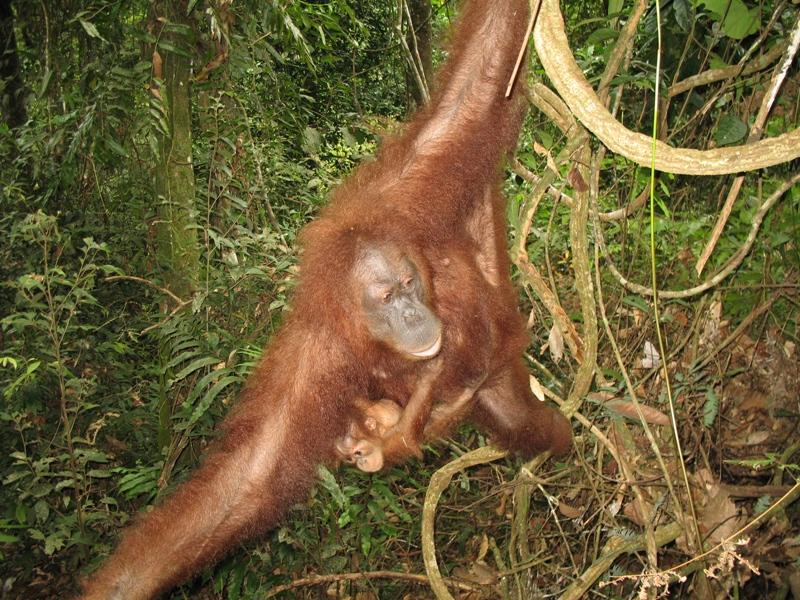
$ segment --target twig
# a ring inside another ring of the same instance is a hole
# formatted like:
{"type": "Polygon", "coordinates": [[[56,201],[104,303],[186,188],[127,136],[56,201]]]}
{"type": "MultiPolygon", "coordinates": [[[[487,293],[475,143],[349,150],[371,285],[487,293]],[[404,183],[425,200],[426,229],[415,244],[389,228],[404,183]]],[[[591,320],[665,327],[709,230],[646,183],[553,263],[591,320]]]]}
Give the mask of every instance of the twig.
{"type": "Polygon", "coordinates": [[[692,365],[690,370],[695,372],[704,367],[715,356],[746,331],[755,319],[771,308],[774,303],[783,296],[779,293],[770,297],[762,304],[754,309],[736,328],[729,336],[718,345],[692,365]]]}
{"type": "Polygon", "coordinates": [[[170,311],[163,320],[147,327],[140,332],[142,336],[161,326],[175,315],[186,307],[192,305],[193,299],[183,300],[168,289],[158,285],[146,279],[134,276],[110,276],[105,278],[105,281],[110,282],[124,280],[129,280],[144,284],[155,289],[172,298],[176,305],[170,311]]]}
{"type": "MultiPolygon", "coordinates": [[[[794,174],[786,180],[774,191],[753,216],[750,231],[744,243],[739,249],[717,273],[699,285],[682,290],[658,290],[659,297],[668,299],[687,298],[700,294],[714,287],[730,275],[741,263],[752,247],[765,215],[790,188],[800,181],[800,172],[794,174]]],[[[601,248],[604,257],[610,270],[619,283],[629,290],[646,297],[654,295],[652,289],[633,282],[626,278],[618,269],[611,258],[598,219],[596,223],[596,239],[601,248]]]]}
{"type": "Polygon", "coordinates": [[[431,588],[438,600],[454,600],[447,588],[437,564],[434,536],[434,526],[437,503],[442,493],[447,487],[455,474],[469,467],[494,461],[505,457],[507,452],[491,446],[486,446],[467,453],[446,465],[434,473],[428,486],[424,501],[423,508],[421,538],[423,557],[431,588]]]}
{"type": "MultiPolygon", "coordinates": [[[[576,62],[569,45],[558,0],[543,0],[534,29],[533,37],[539,58],[550,80],[577,118],[611,150],[643,166],[649,166],[652,158],[651,138],[627,128],[614,118],[599,99],[576,62]]],[[[790,132],[750,144],[705,150],[672,147],[663,142],[657,142],[656,170],[681,174],[705,175],[736,173],[776,165],[800,157],[800,127],[790,132]]]]}
{"type": "Polygon", "coordinates": [[[547,285],[538,270],[528,260],[526,256],[517,258],[515,262],[524,278],[525,282],[529,284],[556,322],[573,356],[578,362],[582,362],[584,358],[584,342],[565,310],[559,304],[554,294],[547,285]]]}
{"type": "MultiPolygon", "coordinates": [[[[526,181],[535,186],[541,181],[541,177],[532,172],[515,157],[511,162],[510,167],[513,172],[518,175],[526,181]]],[[[572,197],[564,193],[552,184],[547,186],[547,193],[557,199],[559,199],[564,202],[567,206],[572,207],[574,201],[572,197]]]]}
{"type": "MultiPolygon", "coordinates": [[[[632,401],[646,436],[664,476],[676,513],[681,513],[681,506],[662,454],[648,423],[643,414],[641,405],[624,363],[617,343],[610,326],[605,308],[600,275],[598,249],[595,245],[595,273],[598,299],[597,303],[607,338],[611,344],[612,350],[632,401]]],[[[633,481],[632,488],[640,507],[641,514],[645,521],[645,536],[648,560],[652,569],[657,569],[657,560],[655,534],[653,519],[649,508],[645,502],[640,488],[627,466],[627,461],[620,461],[619,464],[628,480],[633,481]]]]}
{"type": "MultiPolygon", "coordinates": [[[[599,213],[599,218],[601,222],[609,222],[624,219],[643,206],[646,202],[649,196],[649,189],[644,187],[637,197],[626,205],[620,208],[607,212],[599,213]]],[[[533,185],[537,185],[541,178],[526,167],[516,158],[511,162],[511,167],[512,171],[533,185]]],[[[574,200],[570,195],[566,194],[552,184],[547,186],[547,193],[563,202],[567,207],[572,208],[574,200]]]]}
{"type": "Polygon", "coordinates": [[[732,496],[740,498],[759,498],[763,496],[783,496],[792,490],[791,486],[785,485],[742,485],[722,484],[721,489],[726,493],[732,496]]]}
{"type": "MultiPolygon", "coordinates": [[[[284,592],[302,587],[326,584],[344,581],[354,581],[376,579],[393,579],[404,580],[424,584],[429,583],[429,578],[423,575],[390,571],[372,571],[323,575],[315,575],[295,580],[290,583],[277,586],[273,588],[262,597],[265,600],[284,592]]],[[[449,578],[447,582],[461,590],[470,591],[481,589],[480,585],[449,578]]]]}
{"type": "Polygon", "coordinates": [[[784,42],[776,44],[768,51],[745,65],[743,69],[741,65],[734,65],[722,68],[708,70],[686,78],[670,86],[667,91],[667,96],[671,98],[691,89],[733,77],[749,75],[765,69],[782,55],[788,45],[784,42]]]}
{"type": "MultiPolygon", "coordinates": [[[[680,132],[690,127],[694,127],[697,120],[706,116],[711,108],[717,105],[718,100],[732,87],[733,83],[729,80],[712,94],[702,108],[696,111],[690,118],[684,119],[684,113],[690,102],[690,95],[686,95],[675,121],[684,123],[679,126],[671,133],[670,137],[674,137],[680,132]]],[[[757,38],[744,53],[741,57],[738,64],[731,67],[737,71],[729,74],[731,79],[738,77],[740,73],[747,65],[755,51],[761,47],[785,8],[786,0],[779,1],[768,23],[763,27],[761,32],[757,38]]],[[[677,78],[689,52],[690,41],[694,39],[694,23],[684,48],[684,52],[678,67],[675,71],[675,77],[677,78]]],[[[706,48],[702,61],[703,65],[708,61],[713,47],[713,45],[706,48]]],[[[667,95],[668,101],[671,96],[667,95]]],[[[781,42],[777,46],[782,46],[781,42]]]]}
{"type": "Polygon", "coordinates": [[[531,0],[531,7],[528,25],[524,39],[519,51],[518,56],[516,61],[506,89],[505,96],[507,98],[511,97],[511,92],[515,82],[524,56],[527,49],[528,43],[539,9],[542,0],[531,0]]]}
{"type": "MultiPolygon", "coordinates": [[[[564,591],[558,600],[577,600],[583,598],[595,581],[605,575],[616,559],[623,554],[637,552],[645,548],[646,544],[646,539],[644,535],[640,535],[630,538],[615,536],[609,538],[601,551],[600,557],[569,586],[564,591]]],[[[675,540],[683,531],[682,526],[676,522],[655,529],[654,536],[656,545],[661,547],[675,540]]]]}
{"type": "MultiPolygon", "coordinates": [[[[698,562],[712,555],[718,551],[723,549],[725,545],[731,544],[739,539],[776,512],[784,509],[800,497],[800,481],[790,488],[782,497],[777,500],[766,510],[744,526],[708,550],[689,560],[670,568],[670,573],[686,570],[698,562]]],[[[644,574],[637,576],[625,576],[621,578],[617,577],[611,579],[612,582],[616,580],[629,579],[633,577],[640,578],[652,576],[654,574],[644,574]]],[[[677,526],[677,524],[673,524],[667,527],[677,526]]]]}
{"type": "MultiPolygon", "coordinates": [[[[586,417],[580,411],[574,411],[571,416],[592,433],[592,434],[606,449],[617,463],[621,463],[622,461],[619,456],[616,446],[611,442],[605,434],[601,431],[586,417]]],[[[563,406],[564,400],[553,393],[547,388],[543,387],[544,394],[555,402],[559,407],[563,406]]]]}
{"type": "Polygon", "coordinates": [[[647,0],[638,0],[633,9],[628,16],[628,20],[624,27],[620,32],[600,80],[598,87],[598,96],[601,102],[605,104],[608,98],[609,88],[621,65],[627,51],[631,47],[636,36],[637,27],[649,3],[647,0]]]}
{"type": "Polygon", "coordinates": [[[402,31],[403,15],[403,8],[408,18],[409,27],[414,45],[416,51],[416,34],[407,3],[405,0],[400,0],[399,13],[399,18],[396,27],[402,48],[405,50],[405,56],[410,67],[414,78],[421,92],[425,105],[430,101],[430,95],[421,59],[417,51],[416,56],[419,62],[415,61],[415,53],[409,46],[402,31]]]}
{"type": "MultiPolygon", "coordinates": [[[[538,203],[545,191],[553,182],[558,174],[548,169],[542,176],[527,200],[527,204],[520,218],[520,225],[512,257],[525,279],[548,310],[561,331],[571,352],[578,362],[582,362],[584,354],[583,342],[574,325],[564,310],[558,303],[554,293],[549,289],[538,270],[530,263],[527,253],[527,240],[538,203]]],[[[557,165],[564,164],[589,138],[580,127],[555,159],[557,165]]]]}
{"type": "MultiPolygon", "coordinates": [[[[271,201],[265,187],[265,182],[261,165],[261,157],[263,153],[258,152],[256,146],[248,113],[244,106],[236,95],[231,94],[229,97],[237,104],[245,121],[245,128],[248,138],[255,168],[258,186],[266,206],[268,219],[274,231],[285,244],[286,239],[274,213],[271,201]]],[[[250,209],[251,203],[248,198],[248,210],[250,209]]]]}
{"type": "Polygon", "coordinates": [[[132,276],[109,276],[104,279],[104,281],[109,282],[121,281],[126,280],[141,283],[159,291],[173,299],[175,303],[182,306],[191,302],[191,300],[183,300],[167,288],[160,286],[149,280],[140,277],[132,276]]]}
{"type": "MultiPolygon", "coordinates": [[[[761,138],[764,126],[782,84],[800,46],[800,20],[799,18],[792,33],[790,43],[783,61],[772,77],[769,87],[764,96],[750,132],[747,138],[747,143],[751,143],[761,138]]],[[[739,175],[733,181],[720,214],[714,227],[710,238],[695,266],[696,273],[700,275],[714,250],[731,213],[744,181],[744,175],[739,175]]]]}

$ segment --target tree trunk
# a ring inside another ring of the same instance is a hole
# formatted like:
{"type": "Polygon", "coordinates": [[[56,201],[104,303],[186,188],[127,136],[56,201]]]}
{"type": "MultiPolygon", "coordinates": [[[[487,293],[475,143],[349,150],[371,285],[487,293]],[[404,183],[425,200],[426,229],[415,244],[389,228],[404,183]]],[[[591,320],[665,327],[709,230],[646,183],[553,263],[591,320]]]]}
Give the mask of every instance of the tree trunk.
{"type": "Polygon", "coordinates": [[[23,124],[28,119],[24,102],[25,89],[19,73],[19,63],[14,25],[14,15],[11,4],[11,0],[0,0],[0,111],[4,119],[10,128],[15,128],[23,124]]]}
{"type": "Polygon", "coordinates": [[[431,0],[405,0],[410,14],[411,21],[406,32],[406,45],[411,54],[410,58],[416,66],[417,74],[407,60],[406,62],[406,82],[409,93],[417,107],[422,106],[427,100],[426,92],[431,90],[433,72],[431,40],[431,0]]]}
{"type": "MultiPolygon", "coordinates": [[[[155,47],[153,54],[153,82],[154,96],[159,99],[163,117],[158,138],[158,154],[154,170],[154,182],[158,213],[155,231],[157,260],[165,286],[184,300],[188,300],[197,288],[200,260],[195,203],[195,185],[192,154],[190,79],[191,75],[191,62],[189,58],[194,47],[192,37],[180,32],[189,24],[186,18],[186,0],[162,0],[155,5],[156,18],[153,22],[161,26],[159,40],[163,43],[155,47]]],[[[170,441],[172,405],[164,394],[160,400],[158,442],[161,448],[167,447],[170,441]]]]}
{"type": "Polygon", "coordinates": [[[158,212],[156,231],[157,258],[166,287],[183,299],[188,299],[197,288],[200,257],[196,224],[195,189],[192,154],[190,86],[191,64],[189,57],[193,45],[187,36],[176,33],[169,24],[187,25],[185,0],[163,0],[157,8],[160,23],[165,25],[160,37],[164,44],[156,47],[154,54],[154,87],[160,95],[166,132],[160,132],[158,148],[159,152],[154,170],[155,189],[158,212]],[[186,52],[186,56],[173,52],[172,47],[186,52]]]}

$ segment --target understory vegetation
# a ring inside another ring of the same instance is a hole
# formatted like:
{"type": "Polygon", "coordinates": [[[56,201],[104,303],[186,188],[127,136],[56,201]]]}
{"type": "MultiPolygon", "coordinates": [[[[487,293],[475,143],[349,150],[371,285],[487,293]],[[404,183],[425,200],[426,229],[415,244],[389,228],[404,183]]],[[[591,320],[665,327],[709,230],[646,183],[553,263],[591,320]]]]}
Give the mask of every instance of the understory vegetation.
{"type": "MultiPolygon", "coordinates": [[[[0,61],[0,572],[3,598],[67,598],[114,547],[122,526],[188,476],[290,305],[297,258],[296,233],[324,206],[329,192],[424,100],[423,85],[440,59],[457,7],[447,0],[290,2],[241,0],[8,0],[0,4],[3,51],[0,61]],[[422,14],[431,27],[411,31],[407,20],[422,14]]],[[[800,598],[800,327],[800,164],[796,151],[764,168],[704,172],[698,176],[651,168],[611,149],[602,132],[556,95],[547,66],[532,44],[523,66],[531,108],[517,152],[507,166],[509,241],[522,312],[529,318],[531,386],[541,399],[558,403],[573,421],[574,449],[567,457],[523,463],[512,456],[458,471],[438,500],[434,538],[439,568],[456,598],[648,598],[668,592],[677,597],[800,598]]],[[[799,7],[783,1],[679,0],[663,2],[562,2],[571,52],[583,74],[619,124],[680,149],[725,149],[791,133],[800,125],[799,7]]],[[[369,476],[349,467],[325,471],[308,502],[290,511],[282,527],[235,549],[169,598],[433,598],[420,548],[422,506],[434,472],[490,440],[466,425],[451,440],[426,450],[424,459],[369,476]]]]}

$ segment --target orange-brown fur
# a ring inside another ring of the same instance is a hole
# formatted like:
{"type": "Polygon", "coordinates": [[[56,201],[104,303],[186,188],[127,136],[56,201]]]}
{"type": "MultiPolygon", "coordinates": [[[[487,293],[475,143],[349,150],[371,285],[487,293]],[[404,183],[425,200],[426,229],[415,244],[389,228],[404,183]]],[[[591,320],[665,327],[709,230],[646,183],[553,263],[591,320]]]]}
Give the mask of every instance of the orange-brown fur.
{"type": "MultiPolygon", "coordinates": [[[[527,454],[550,448],[562,452],[569,444],[569,426],[564,419],[531,397],[521,354],[528,341],[516,305],[505,244],[504,203],[498,191],[499,163],[516,142],[525,105],[518,91],[510,101],[503,96],[527,22],[527,0],[473,1],[466,6],[440,81],[440,92],[400,135],[385,142],[375,161],[362,166],[337,190],[323,214],[303,231],[300,273],[293,300],[293,309],[254,372],[237,404],[221,426],[221,435],[191,478],[151,511],[143,514],[124,533],[117,549],[86,585],[84,598],[138,600],[152,597],[182,581],[242,539],[274,526],[292,504],[304,498],[313,483],[317,464],[336,462],[335,444],[358,414],[353,398],[410,399],[425,362],[414,362],[371,340],[358,316],[359,307],[350,274],[361,248],[370,243],[394,243],[417,265],[429,292],[431,307],[443,323],[442,370],[413,427],[418,430],[434,423],[437,436],[445,433],[465,415],[513,450],[527,454]],[[469,228],[482,213],[491,231],[477,240],[469,228]],[[492,254],[498,278],[485,276],[485,253],[492,254]],[[474,396],[463,394],[472,387],[478,388],[474,396]]],[[[399,450],[390,459],[399,461],[405,454],[399,450]]]]}
{"type": "Polygon", "coordinates": [[[353,402],[359,414],[349,425],[347,436],[336,441],[336,448],[341,460],[353,463],[361,470],[367,472],[374,472],[380,470],[384,464],[384,454],[383,450],[384,440],[398,423],[402,413],[400,405],[388,399],[382,399],[375,401],[359,398],[353,402]]]}

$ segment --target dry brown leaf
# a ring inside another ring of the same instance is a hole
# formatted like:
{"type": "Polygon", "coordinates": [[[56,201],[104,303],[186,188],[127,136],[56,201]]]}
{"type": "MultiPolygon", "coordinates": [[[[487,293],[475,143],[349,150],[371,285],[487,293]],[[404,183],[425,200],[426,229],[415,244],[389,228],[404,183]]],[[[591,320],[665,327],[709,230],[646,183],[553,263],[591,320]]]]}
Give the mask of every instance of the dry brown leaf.
{"type": "Polygon", "coordinates": [[[562,501],[559,501],[558,509],[561,514],[568,518],[572,519],[577,518],[583,515],[585,509],[581,507],[575,507],[568,504],[562,501]]]}
{"type": "MultiPolygon", "coordinates": [[[[638,501],[636,499],[632,499],[626,503],[623,510],[623,514],[634,523],[642,527],[646,526],[646,521],[645,517],[640,510],[638,501]]],[[[649,512],[652,512],[652,505],[647,502],[649,512]]]]}
{"type": "Polygon", "coordinates": [[[563,357],[564,345],[563,337],[557,325],[554,323],[550,330],[548,338],[548,345],[551,356],[556,363],[560,362],[561,358],[563,357]]]}
{"type": "Polygon", "coordinates": [[[705,316],[703,330],[700,337],[700,344],[703,346],[714,346],[720,338],[721,317],[722,311],[722,304],[720,300],[716,300],[711,303],[705,316]]]}
{"type": "Polygon", "coordinates": [[[644,346],[644,356],[642,359],[641,364],[644,369],[651,369],[660,365],[661,360],[660,355],[654,344],[649,341],[645,341],[644,346]]]}
{"type": "Polygon", "coordinates": [[[530,375],[529,380],[530,389],[536,398],[541,401],[545,401],[545,395],[544,390],[540,382],[532,375],[530,375]]]}
{"type": "Polygon", "coordinates": [[[128,444],[121,440],[113,436],[109,435],[105,435],[104,438],[106,442],[113,450],[120,451],[127,451],[129,448],[128,444]]]}
{"type": "Polygon", "coordinates": [[[591,392],[587,395],[587,399],[598,402],[602,404],[614,398],[615,398],[615,393],[608,391],[600,391],[596,392],[591,392]]]}
{"type": "Polygon", "coordinates": [[[534,142],[534,151],[541,156],[545,157],[548,166],[554,173],[558,173],[559,171],[558,165],[556,163],[549,150],[537,142],[534,142]]]}
{"type": "Polygon", "coordinates": [[[696,261],[693,253],[690,248],[686,247],[678,251],[677,257],[684,265],[689,266],[696,261]]]}
{"type": "Polygon", "coordinates": [[[766,410],[768,400],[766,395],[756,390],[751,390],[741,402],[738,407],[741,411],[752,410],[766,410]]]}
{"type": "Polygon", "coordinates": [[[162,67],[163,61],[160,54],[157,50],[154,50],[152,56],[152,70],[153,78],[158,79],[162,79],[162,67]]]}
{"type": "Polygon", "coordinates": [[[568,173],[567,180],[574,189],[579,192],[584,193],[588,191],[588,186],[585,181],[577,167],[573,166],[568,173]]]}
{"type": "MultiPolygon", "coordinates": [[[[604,406],[613,412],[631,419],[635,421],[639,421],[640,417],[633,402],[622,400],[611,400],[604,403],[604,406]]],[[[659,425],[669,425],[670,421],[668,416],[657,409],[640,403],[641,413],[647,423],[659,425]]]]}
{"type": "Polygon", "coordinates": [[[529,314],[526,324],[526,329],[530,330],[531,329],[532,329],[536,322],[536,314],[535,309],[532,309],[529,314]]]}
{"type": "Polygon", "coordinates": [[[697,514],[700,528],[702,533],[708,534],[707,541],[713,544],[718,543],[734,534],[745,522],[745,518],[739,513],[724,486],[706,469],[701,469],[694,477],[701,484],[700,489],[695,491],[699,505],[697,514]]]}
{"type": "Polygon", "coordinates": [[[500,499],[494,513],[498,516],[504,515],[506,511],[506,507],[509,496],[506,492],[499,495],[500,499]]]}
{"type": "Polygon", "coordinates": [[[763,443],[768,440],[771,436],[771,431],[752,431],[747,437],[744,443],[749,446],[758,445],[763,443]]]}
{"type": "Polygon", "coordinates": [[[458,578],[466,581],[476,583],[482,585],[493,585],[497,582],[498,578],[497,572],[489,566],[483,561],[478,560],[472,563],[468,569],[462,566],[456,566],[453,570],[453,575],[458,578]]]}
{"type": "Polygon", "coordinates": [[[477,560],[483,561],[484,560],[489,548],[489,540],[487,534],[483,532],[481,539],[480,547],[478,553],[477,560]]]}
{"type": "Polygon", "coordinates": [[[800,559],[800,537],[785,537],[781,542],[781,550],[791,559],[796,560],[800,559]]]}
{"type": "Polygon", "coordinates": [[[772,432],[764,430],[759,430],[755,431],[750,431],[745,438],[731,439],[726,442],[728,447],[733,448],[741,448],[751,446],[756,446],[764,443],[772,436],[772,432]]]}
{"type": "Polygon", "coordinates": [[[617,332],[616,336],[618,340],[624,340],[633,337],[638,334],[639,329],[636,327],[625,327],[627,328],[622,328],[617,332]]]}

